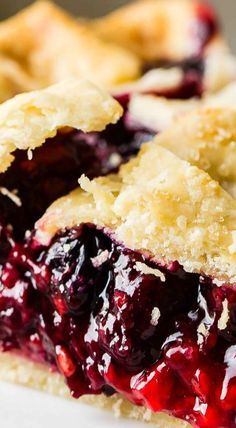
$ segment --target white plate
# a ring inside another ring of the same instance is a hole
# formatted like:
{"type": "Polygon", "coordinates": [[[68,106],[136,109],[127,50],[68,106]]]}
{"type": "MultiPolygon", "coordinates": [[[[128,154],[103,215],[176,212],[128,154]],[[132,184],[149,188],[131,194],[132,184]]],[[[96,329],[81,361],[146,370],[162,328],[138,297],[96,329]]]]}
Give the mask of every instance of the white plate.
{"type": "Polygon", "coordinates": [[[108,412],[99,410],[95,408],[81,404],[77,402],[72,402],[65,400],[32,390],[9,384],[0,383],[0,427],[3,428],[112,428],[148,428],[143,424],[122,419],[116,419],[108,412]]]}

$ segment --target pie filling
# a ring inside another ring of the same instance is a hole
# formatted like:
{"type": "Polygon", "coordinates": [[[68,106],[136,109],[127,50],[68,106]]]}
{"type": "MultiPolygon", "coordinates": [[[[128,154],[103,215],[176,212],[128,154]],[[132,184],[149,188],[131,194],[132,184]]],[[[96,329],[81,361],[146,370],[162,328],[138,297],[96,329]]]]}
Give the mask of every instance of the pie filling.
{"type": "Polygon", "coordinates": [[[189,29],[189,42],[191,47],[191,40],[195,47],[194,52],[192,56],[183,61],[178,62],[162,61],[147,62],[144,66],[143,71],[144,73],[150,70],[158,68],[165,68],[180,67],[184,73],[182,84],[178,87],[164,92],[151,90],[151,95],[164,96],[170,99],[188,99],[192,97],[201,97],[204,90],[203,81],[205,65],[204,54],[205,49],[209,43],[214,37],[217,34],[219,27],[218,21],[214,11],[209,5],[201,4],[196,6],[196,16],[194,20],[190,22],[189,29]]]}
{"type": "Polygon", "coordinates": [[[180,99],[185,100],[194,97],[201,97],[204,89],[203,86],[204,69],[205,67],[203,58],[200,56],[191,59],[179,62],[160,61],[147,63],[142,70],[144,74],[149,71],[155,69],[170,69],[174,67],[180,68],[183,72],[183,78],[181,84],[175,88],[165,89],[164,91],[157,89],[158,90],[153,89],[149,91],[147,90],[142,92],[148,95],[160,96],[164,97],[168,99],[180,99]]]}
{"type": "Polygon", "coordinates": [[[112,235],[88,223],[62,232],[54,238],[48,247],[42,247],[35,240],[33,232],[23,244],[15,244],[9,230],[1,230],[2,243],[0,257],[2,266],[0,300],[0,345],[2,351],[18,352],[31,359],[47,365],[53,370],[59,370],[64,376],[73,396],[77,398],[84,394],[111,394],[118,392],[137,405],[143,405],[156,412],[163,411],[188,421],[195,427],[236,427],[236,288],[228,285],[218,287],[211,278],[187,272],[176,262],[166,265],[155,262],[141,252],[132,251],[116,241],[112,235]]]}
{"type": "Polygon", "coordinates": [[[126,127],[125,120],[121,119],[117,124],[108,126],[103,132],[85,133],[76,130],[68,131],[61,131],[54,139],[48,139],[44,145],[34,150],[32,159],[28,159],[26,152],[19,150],[15,152],[15,160],[6,173],[0,175],[0,224],[13,226],[14,236],[17,240],[22,239],[26,231],[32,229],[36,220],[41,217],[50,204],[57,199],[78,187],[78,179],[83,173],[91,178],[113,172],[125,161],[137,154],[141,144],[153,137],[152,131],[140,128],[132,129],[126,127]]]}

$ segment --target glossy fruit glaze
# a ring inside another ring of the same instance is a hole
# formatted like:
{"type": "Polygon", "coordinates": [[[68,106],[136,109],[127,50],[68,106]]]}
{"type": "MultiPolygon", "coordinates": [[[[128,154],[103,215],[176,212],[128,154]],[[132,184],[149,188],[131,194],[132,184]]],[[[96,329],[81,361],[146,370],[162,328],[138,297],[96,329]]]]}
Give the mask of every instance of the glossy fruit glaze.
{"type": "Polygon", "coordinates": [[[110,235],[88,224],[57,234],[47,249],[34,241],[34,234],[22,246],[13,242],[8,231],[1,231],[5,246],[1,258],[2,266],[0,300],[0,341],[2,351],[20,352],[32,359],[47,364],[53,369],[57,368],[65,377],[72,394],[76,398],[84,394],[111,394],[116,390],[136,405],[143,405],[154,411],[164,411],[188,421],[195,427],[220,428],[236,428],[236,288],[227,286],[217,287],[211,279],[187,272],[176,262],[163,266],[136,252],[130,250],[115,241],[110,235]]]}

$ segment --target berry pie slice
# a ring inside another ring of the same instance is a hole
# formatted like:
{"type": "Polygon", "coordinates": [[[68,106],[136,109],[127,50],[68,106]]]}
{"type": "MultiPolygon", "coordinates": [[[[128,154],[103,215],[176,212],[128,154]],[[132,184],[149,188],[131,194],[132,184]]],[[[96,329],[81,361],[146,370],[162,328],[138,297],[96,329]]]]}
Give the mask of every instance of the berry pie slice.
{"type": "MultiPolygon", "coordinates": [[[[0,131],[2,170],[2,208],[1,212],[0,293],[0,378],[68,396],[68,389],[75,398],[85,396],[87,400],[139,419],[155,422],[157,427],[235,428],[236,371],[235,367],[236,345],[235,329],[236,275],[236,201],[216,180],[215,169],[223,174],[226,158],[234,153],[236,130],[236,111],[230,108],[209,110],[192,116],[193,130],[197,138],[196,152],[205,144],[206,150],[198,154],[209,160],[210,175],[194,164],[194,158],[186,163],[185,155],[168,144],[169,138],[174,140],[174,128],[152,143],[144,145],[137,157],[122,166],[119,172],[91,180],[84,175],[79,180],[81,187],[54,202],[33,227],[37,210],[28,221],[28,205],[41,201],[41,187],[53,194],[58,171],[70,184],[70,158],[64,158],[64,163],[49,163],[51,156],[59,156],[70,138],[71,128],[101,132],[109,121],[115,122],[121,114],[120,106],[102,91],[87,83],[71,81],[42,91],[19,96],[3,105],[0,110],[0,131]],[[22,222],[19,215],[15,219],[8,201],[21,205],[27,204],[22,222]],[[31,190],[22,192],[22,183],[29,180],[29,170],[37,176],[31,190]],[[223,147],[222,161],[215,162],[211,145],[215,147],[215,153],[223,147]],[[20,149],[28,150],[28,158],[17,164],[20,149]],[[15,190],[7,185],[9,170],[15,178],[15,190]],[[63,386],[63,377],[69,387],[63,386]],[[18,177],[19,165],[23,169],[18,177]],[[42,155],[38,151],[47,148],[42,155]]],[[[183,137],[189,144],[189,150],[194,150],[193,137],[183,127],[183,137]]],[[[180,121],[175,131],[180,142],[181,125],[180,121]]]]}
{"type": "Polygon", "coordinates": [[[70,77],[84,78],[89,79],[104,87],[109,87],[139,77],[140,63],[138,58],[130,52],[111,42],[105,42],[98,38],[94,32],[52,3],[45,1],[38,1],[11,18],[0,23],[0,86],[1,92],[0,96],[2,101],[20,92],[38,89],[70,77]]]}
{"type": "MultiPolygon", "coordinates": [[[[218,91],[224,91],[236,77],[236,59],[231,53],[221,33],[217,17],[210,6],[198,1],[182,0],[167,1],[163,0],[146,0],[144,1],[135,1],[131,4],[115,11],[109,15],[89,24],[99,36],[106,40],[112,40],[116,43],[129,48],[132,53],[136,54],[142,63],[142,75],[137,79],[114,87],[112,93],[124,107],[125,114],[122,120],[125,124],[125,128],[130,131],[146,131],[149,140],[153,134],[164,130],[170,126],[176,118],[198,107],[215,101],[208,98],[215,92],[218,98],[218,91]]],[[[227,98],[231,90],[227,88],[227,98]]]]}
{"type": "Polygon", "coordinates": [[[106,40],[112,41],[128,49],[139,57],[143,65],[143,72],[148,71],[144,84],[139,85],[139,90],[146,88],[149,81],[149,90],[158,94],[163,94],[163,82],[172,81],[166,93],[175,98],[188,98],[192,96],[198,96],[207,91],[215,91],[220,89],[226,84],[236,77],[236,62],[221,34],[217,16],[211,6],[197,0],[138,0],[117,10],[91,24],[97,33],[106,40]],[[170,70],[175,67],[175,74],[170,70]],[[164,71],[166,77],[162,77],[164,71]]]}
{"type": "Polygon", "coordinates": [[[204,3],[187,0],[147,0],[134,2],[131,6],[119,9],[112,14],[97,21],[88,22],[83,19],[77,20],[49,1],[39,1],[9,19],[0,23],[0,100],[2,101],[20,92],[38,89],[70,77],[85,78],[109,89],[125,103],[134,92],[146,93],[173,98],[187,99],[191,97],[199,97],[206,92],[216,91],[236,78],[236,62],[221,34],[215,13],[211,8],[204,3]]]}

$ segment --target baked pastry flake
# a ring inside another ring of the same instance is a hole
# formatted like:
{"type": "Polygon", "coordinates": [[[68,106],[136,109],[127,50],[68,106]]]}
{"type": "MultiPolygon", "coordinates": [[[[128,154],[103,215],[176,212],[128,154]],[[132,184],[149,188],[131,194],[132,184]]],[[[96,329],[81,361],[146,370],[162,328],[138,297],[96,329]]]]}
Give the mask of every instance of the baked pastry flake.
{"type": "Polygon", "coordinates": [[[76,80],[71,79],[50,87],[43,90],[19,95],[13,98],[0,106],[0,157],[1,161],[0,172],[4,172],[10,165],[15,157],[11,154],[17,149],[24,150],[33,150],[43,144],[46,139],[54,137],[59,129],[65,127],[80,129],[85,132],[103,130],[107,124],[117,122],[122,113],[121,106],[104,91],[98,89],[90,83],[83,80],[76,80]]]}

